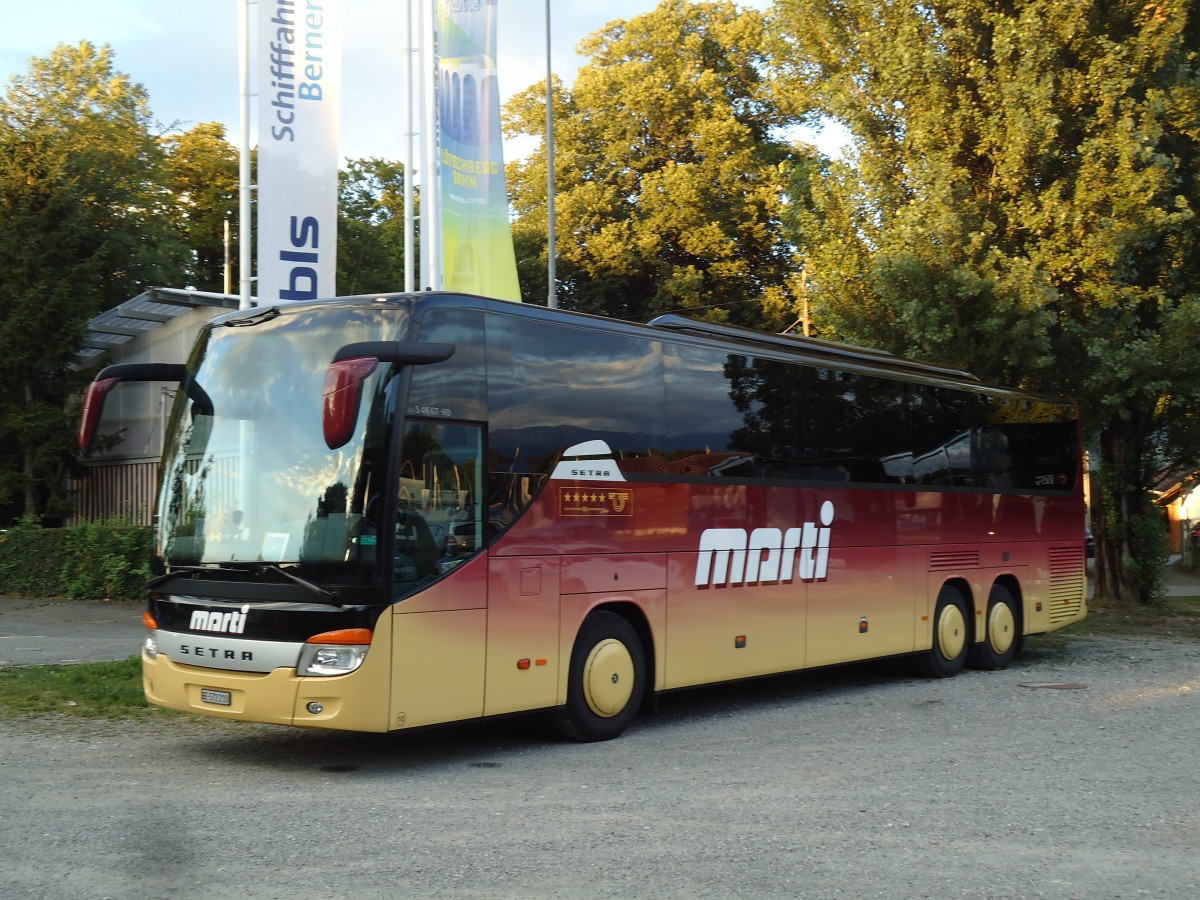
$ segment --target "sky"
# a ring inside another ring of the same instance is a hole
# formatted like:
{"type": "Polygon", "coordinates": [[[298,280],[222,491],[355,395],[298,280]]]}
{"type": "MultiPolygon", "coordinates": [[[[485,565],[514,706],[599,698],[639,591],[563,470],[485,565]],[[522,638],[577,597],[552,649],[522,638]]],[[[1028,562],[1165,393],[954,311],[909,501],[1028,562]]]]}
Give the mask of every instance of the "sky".
{"type": "MultiPolygon", "coordinates": [[[[27,71],[30,57],[47,55],[56,45],[84,40],[113,47],[115,68],[147,88],[152,112],[162,131],[183,131],[203,122],[224,122],[231,142],[239,139],[238,30],[239,0],[0,0],[6,25],[0,32],[0,82],[27,71]]],[[[345,0],[346,18],[343,58],[343,97],[339,156],[346,158],[380,157],[393,160],[402,158],[402,81],[400,44],[402,0],[345,0]]],[[[504,99],[545,78],[546,0],[498,0],[498,64],[501,94],[504,99]]],[[[658,0],[551,0],[551,37],[553,72],[569,84],[584,59],[574,53],[578,41],[615,19],[628,19],[653,10],[658,0]]],[[[766,9],[770,0],[740,0],[741,5],[766,9]]],[[[506,145],[508,160],[524,152],[520,144],[506,145]]],[[[252,144],[256,138],[252,112],[252,144]]]]}

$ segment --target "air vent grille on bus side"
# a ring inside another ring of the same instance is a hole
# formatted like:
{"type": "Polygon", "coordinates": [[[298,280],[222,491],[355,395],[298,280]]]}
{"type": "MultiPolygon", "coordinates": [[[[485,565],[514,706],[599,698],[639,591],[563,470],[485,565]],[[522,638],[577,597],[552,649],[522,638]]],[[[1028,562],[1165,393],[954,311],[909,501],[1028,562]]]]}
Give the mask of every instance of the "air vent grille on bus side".
{"type": "Polygon", "coordinates": [[[1085,590],[1085,569],[1083,548],[1053,548],[1049,550],[1050,582],[1050,594],[1049,617],[1052,624],[1078,616],[1084,600],[1085,590]]]}
{"type": "Polygon", "coordinates": [[[941,571],[977,568],[980,562],[979,552],[975,550],[959,550],[957,551],[933,551],[930,556],[930,571],[941,571]]]}

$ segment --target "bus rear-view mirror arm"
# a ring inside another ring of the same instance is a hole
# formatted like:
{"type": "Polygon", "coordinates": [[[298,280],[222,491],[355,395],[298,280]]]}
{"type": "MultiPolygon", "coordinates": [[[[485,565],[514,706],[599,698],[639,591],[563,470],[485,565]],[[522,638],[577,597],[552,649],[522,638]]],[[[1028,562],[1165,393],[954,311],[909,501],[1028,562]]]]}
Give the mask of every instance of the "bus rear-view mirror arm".
{"type": "Polygon", "coordinates": [[[363,383],[381,362],[390,363],[398,367],[433,364],[446,360],[455,352],[454,344],[438,343],[370,341],[347,344],[337,351],[326,373],[324,386],[323,427],[326,444],[331,449],[338,449],[349,441],[357,421],[361,400],[363,383]]]}
{"type": "Polygon", "coordinates": [[[201,386],[196,382],[183,364],[163,363],[131,363],[107,366],[99,372],[85,392],[79,435],[79,447],[85,454],[93,446],[101,417],[104,403],[109,392],[122,382],[164,381],[177,383],[194,404],[194,413],[212,416],[213,406],[211,399],[201,386]]]}

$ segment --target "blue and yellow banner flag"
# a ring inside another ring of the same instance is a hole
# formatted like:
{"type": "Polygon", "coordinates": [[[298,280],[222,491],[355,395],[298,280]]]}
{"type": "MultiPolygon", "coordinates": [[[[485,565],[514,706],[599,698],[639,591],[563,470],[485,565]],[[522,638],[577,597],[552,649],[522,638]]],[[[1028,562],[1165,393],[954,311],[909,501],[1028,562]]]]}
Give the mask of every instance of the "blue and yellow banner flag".
{"type": "Polygon", "coordinates": [[[498,0],[438,0],[438,81],[444,288],[520,302],[503,157],[500,103],[496,67],[496,13],[498,0]]]}

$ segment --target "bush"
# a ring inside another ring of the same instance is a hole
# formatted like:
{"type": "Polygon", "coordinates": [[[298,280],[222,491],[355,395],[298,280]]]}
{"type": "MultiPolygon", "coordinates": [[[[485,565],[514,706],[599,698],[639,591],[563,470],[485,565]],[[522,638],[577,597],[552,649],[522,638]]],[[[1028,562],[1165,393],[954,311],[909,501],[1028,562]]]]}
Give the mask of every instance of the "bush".
{"type": "Polygon", "coordinates": [[[149,564],[152,548],[151,529],[122,519],[79,523],[63,528],[43,528],[35,520],[25,519],[0,537],[0,594],[33,598],[68,598],[74,600],[141,600],[144,595],[144,585],[149,576],[149,564]]]}

